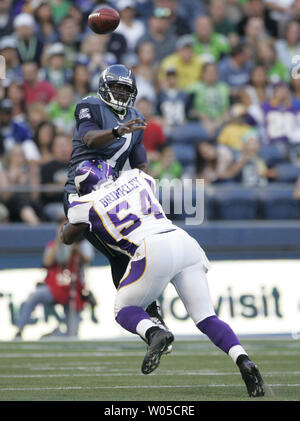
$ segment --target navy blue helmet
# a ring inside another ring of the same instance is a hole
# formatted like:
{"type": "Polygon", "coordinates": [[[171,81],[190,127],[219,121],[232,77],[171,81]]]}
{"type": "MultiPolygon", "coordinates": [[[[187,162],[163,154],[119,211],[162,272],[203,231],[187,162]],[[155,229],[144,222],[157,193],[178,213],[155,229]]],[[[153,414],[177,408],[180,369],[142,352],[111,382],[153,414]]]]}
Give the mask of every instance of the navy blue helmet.
{"type": "Polygon", "coordinates": [[[111,65],[101,73],[99,81],[99,88],[98,95],[105,103],[118,112],[124,112],[128,107],[133,106],[137,95],[136,81],[133,72],[123,65],[111,65]]]}

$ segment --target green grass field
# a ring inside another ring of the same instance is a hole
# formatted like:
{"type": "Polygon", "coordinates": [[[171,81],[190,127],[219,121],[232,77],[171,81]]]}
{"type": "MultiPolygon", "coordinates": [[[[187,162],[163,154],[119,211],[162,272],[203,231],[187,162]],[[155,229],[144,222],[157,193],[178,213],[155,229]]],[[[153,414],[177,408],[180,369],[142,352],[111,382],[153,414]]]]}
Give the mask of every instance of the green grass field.
{"type": "MultiPolygon", "coordinates": [[[[71,342],[66,341],[47,342],[0,342],[0,401],[9,401],[133,401],[242,401],[253,400],[249,398],[237,368],[230,358],[206,340],[185,341],[177,339],[174,343],[172,354],[162,357],[160,365],[156,371],[146,377],[140,370],[145,351],[145,345],[139,341],[100,342],[71,342]]],[[[267,339],[265,340],[246,340],[242,342],[252,358],[259,366],[262,375],[268,386],[267,396],[254,400],[270,401],[300,401],[300,340],[267,339]]]]}

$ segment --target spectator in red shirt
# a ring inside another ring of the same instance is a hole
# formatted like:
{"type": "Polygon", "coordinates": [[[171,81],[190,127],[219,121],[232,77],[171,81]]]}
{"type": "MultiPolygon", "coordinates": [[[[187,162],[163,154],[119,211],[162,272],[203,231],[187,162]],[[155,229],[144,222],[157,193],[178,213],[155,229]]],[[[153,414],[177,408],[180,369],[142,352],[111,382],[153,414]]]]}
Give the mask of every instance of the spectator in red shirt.
{"type": "Polygon", "coordinates": [[[57,236],[55,240],[48,243],[45,249],[43,259],[43,265],[47,270],[47,274],[44,283],[38,286],[36,290],[31,294],[21,307],[17,325],[19,329],[15,338],[21,338],[24,327],[30,322],[32,312],[38,304],[51,305],[62,304],[64,307],[67,329],[66,333],[56,329],[55,333],[59,336],[65,335],[70,336],[77,336],[80,320],[80,312],[83,310],[87,295],[84,289],[83,271],[83,266],[89,264],[93,257],[93,249],[85,246],[85,241],[68,246],[62,243],[60,236],[61,223],[58,227],[57,236]],[[72,317],[75,311],[76,318],[72,317]]]}
{"type": "Polygon", "coordinates": [[[25,106],[27,106],[31,104],[36,102],[40,102],[44,104],[48,104],[54,98],[56,94],[56,90],[52,84],[46,80],[40,81],[38,77],[38,67],[36,63],[31,61],[32,62],[27,62],[22,65],[22,68],[24,81],[23,85],[25,106]]]}
{"type": "Polygon", "coordinates": [[[151,101],[147,97],[142,97],[137,101],[136,107],[144,116],[147,122],[147,126],[144,132],[143,141],[145,147],[147,152],[148,161],[151,162],[159,158],[160,154],[157,149],[167,141],[167,140],[163,130],[163,127],[159,119],[154,116],[153,105],[151,101]]]}

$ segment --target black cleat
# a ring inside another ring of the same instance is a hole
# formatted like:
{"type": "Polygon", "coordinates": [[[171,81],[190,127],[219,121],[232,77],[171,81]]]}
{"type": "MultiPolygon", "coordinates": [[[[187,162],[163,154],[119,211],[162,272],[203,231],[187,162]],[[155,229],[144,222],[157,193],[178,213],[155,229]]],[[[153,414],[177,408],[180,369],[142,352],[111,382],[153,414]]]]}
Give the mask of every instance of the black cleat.
{"type": "Polygon", "coordinates": [[[168,328],[164,322],[164,321],[161,315],[160,308],[160,307],[157,303],[157,301],[153,301],[147,308],[146,311],[150,317],[152,321],[158,325],[162,325],[160,327],[163,329],[168,330],[168,328]]]}
{"type": "MultiPolygon", "coordinates": [[[[151,317],[151,321],[153,321],[159,328],[164,330],[169,331],[161,316],[157,317],[151,317]]],[[[163,354],[166,355],[172,352],[172,345],[170,344],[164,349],[163,354]]]]}
{"type": "Polygon", "coordinates": [[[264,396],[265,393],[264,388],[264,383],[257,366],[256,364],[249,360],[248,361],[244,361],[240,366],[239,368],[243,379],[245,383],[248,393],[250,397],[257,397],[264,396]]]}
{"type": "Polygon", "coordinates": [[[141,369],[143,374],[149,374],[156,369],[159,365],[161,356],[164,352],[174,340],[173,334],[169,331],[161,329],[154,332],[150,339],[148,348],[141,369]]]}
{"type": "MultiPolygon", "coordinates": [[[[150,304],[146,310],[146,311],[149,315],[152,321],[159,327],[164,330],[169,331],[169,330],[162,317],[160,311],[160,306],[156,304],[158,303],[155,301],[150,304]]],[[[164,350],[163,354],[168,354],[172,352],[172,345],[170,345],[164,350]]]]}

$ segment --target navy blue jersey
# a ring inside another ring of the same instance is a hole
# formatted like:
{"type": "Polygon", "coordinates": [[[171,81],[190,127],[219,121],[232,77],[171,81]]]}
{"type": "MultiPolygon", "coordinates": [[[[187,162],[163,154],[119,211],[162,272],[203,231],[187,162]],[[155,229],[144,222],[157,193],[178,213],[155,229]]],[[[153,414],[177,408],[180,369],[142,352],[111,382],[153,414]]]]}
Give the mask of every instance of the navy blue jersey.
{"type": "Polygon", "coordinates": [[[143,130],[139,130],[121,137],[112,141],[108,146],[101,148],[90,148],[84,143],[83,138],[88,131],[93,130],[106,130],[111,129],[132,119],[140,118],[144,120],[144,118],[139,111],[134,108],[128,108],[125,115],[122,120],[120,115],[116,113],[98,97],[88,96],[80,101],[76,106],[75,113],[76,126],[73,135],[73,149],[68,170],[68,179],[64,189],[68,193],[76,193],[74,181],[74,176],[75,170],[79,163],[85,160],[96,159],[102,159],[108,161],[117,172],[123,169],[124,165],[128,160],[131,169],[147,161],[145,148],[142,142],[143,134],[143,130]]]}

